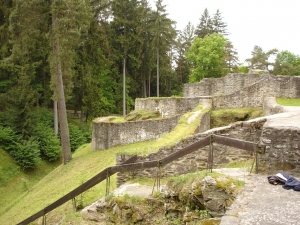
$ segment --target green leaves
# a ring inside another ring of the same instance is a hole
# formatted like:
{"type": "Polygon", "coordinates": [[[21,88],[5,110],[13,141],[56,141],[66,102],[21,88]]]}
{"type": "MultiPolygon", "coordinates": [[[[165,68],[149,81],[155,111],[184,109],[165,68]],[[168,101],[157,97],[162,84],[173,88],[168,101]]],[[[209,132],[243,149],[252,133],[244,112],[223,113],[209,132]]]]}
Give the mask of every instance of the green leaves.
{"type": "Polygon", "coordinates": [[[224,48],[226,44],[226,39],[222,35],[214,33],[210,35],[203,38],[195,38],[193,43],[187,53],[187,60],[192,63],[193,66],[189,80],[190,83],[197,82],[204,78],[209,77],[222,77],[222,68],[224,67],[225,63],[223,59],[225,52],[224,48]]]}

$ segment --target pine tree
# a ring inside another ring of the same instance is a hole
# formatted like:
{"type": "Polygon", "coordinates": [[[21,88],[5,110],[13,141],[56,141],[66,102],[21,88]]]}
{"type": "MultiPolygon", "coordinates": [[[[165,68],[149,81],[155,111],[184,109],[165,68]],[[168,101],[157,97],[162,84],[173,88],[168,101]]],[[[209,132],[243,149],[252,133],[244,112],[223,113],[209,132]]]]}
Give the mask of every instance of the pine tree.
{"type": "Polygon", "coordinates": [[[234,72],[237,68],[238,64],[238,54],[231,41],[227,40],[227,42],[225,46],[225,54],[224,58],[226,67],[224,69],[223,75],[234,72]]]}
{"type": "MultiPolygon", "coordinates": [[[[156,3],[156,10],[153,14],[153,17],[154,16],[152,20],[154,24],[154,30],[152,31],[154,34],[153,44],[154,48],[156,51],[157,79],[157,84],[156,82],[157,90],[157,97],[159,97],[160,93],[159,94],[160,86],[160,61],[163,61],[160,59],[160,55],[162,55],[169,51],[174,42],[175,41],[173,41],[176,35],[176,31],[173,27],[174,24],[175,26],[175,22],[171,20],[166,16],[168,15],[166,12],[166,6],[162,4],[162,0],[158,0],[156,3]]],[[[166,62],[168,66],[172,63],[170,62],[166,62]]]]}
{"type": "Polygon", "coordinates": [[[48,17],[44,13],[47,8],[47,4],[41,0],[23,1],[17,0],[15,2],[15,6],[10,16],[10,25],[9,29],[11,33],[12,52],[10,56],[3,61],[10,75],[11,88],[7,91],[8,99],[9,99],[7,107],[11,118],[12,118],[12,126],[14,126],[17,132],[22,134],[23,138],[28,139],[34,131],[34,125],[31,117],[33,109],[39,104],[40,95],[38,91],[41,84],[37,82],[38,75],[43,69],[42,67],[45,62],[45,56],[43,52],[47,43],[44,38],[46,31],[42,29],[47,25],[48,17]]]}
{"type": "Polygon", "coordinates": [[[212,34],[214,32],[213,29],[213,24],[212,20],[210,16],[207,8],[206,7],[202,15],[201,16],[200,21],[196,28],[195,33],[195,35],[199,38],[203,38],[208,35],[212,34]]]}
{"type": "Polygon", "coordinates": [[[273,66],[275,64],[269,61],[270,56],[273,55],[277,54],[278,50],[276,49],[272,49],[266,52],[264,52],[262,48],[258,46],[255,46],[252,52],[251,51],[252,58],[245,59],[247,60],[245,61],[249,63],[250,68],[255,69],[270,70],[272,69],[268,67],[271,66],[273,66]]]}
{"type": "Polygon", "coordinates": [[[224,36],[228,35],[227,31],[226,27],[227,29],[227,24],[221,20],[224,18],[222,18],[221,13],[219,10],[217,10],[213,17],[212,22],[212,31],[218,34],[222,34],[224,36]]]}
{"type": "Polygon", "coordinates": [[[178,78],[177,81],[177,86],[178,88],[182,88],[182,84],[186,83],[188,82],[188,78],[189,72],[191,66],[186,59],[186,55],[185,54],[192,44],[193,42],[195,27],[189,22],[182,32],[179,33],[176,45],[176,54],[177,52],[176,63],[177,65],[176,70],[178,78]]]}
{"type": "Polygon", "coordinates": [[[89,10],[87,2],[78,0],[69,0],[65,1],[61,0],[51,0],[52,24],[52,46],[53,50],[50,57],[52,76],[52,86],[54,93],[54,100],[58,100],[58,107],[60,126],[61,141],[64,164],[72,159],[70,144],[69,132],[67,118],[65,99],[70,95],[72,86],[73,86],[72,82],[74,62],[75,50],[79,43],[81,32],[88,29],[89,14],[89,10]]]}
{"type": "MultiPolygon", "coordinates": [[[[118,80],[121,80],[118,76],[120,71],[122,71],[122,97],[123,102],[122,106],[123,112],[123,116],[125,116],[128,108],[134,102],[129,98],[128,93],[130,86],[130,82],[134,82],[134,79],[130,79],[130,77],[136,77],[138,73],[141,63],[140,59],[140,55],[142,47],[141,30],[141,15],[139,7],[139,2],[136,0],[116,0],[112,2],[112,11],[114,19],[111,23],[111,26],[113,34],[113,40],[112,44],[114,49],[114,56],[116,59],[117,66],[122,65],[122,68],[115,68],[116,75],[118,80]]],[[[132,85],[132,88],[135,88],[135,85],[132,85]]]]}
{"type": "Polygon", "coordinates": [[[226,31],[227,24],[226,23],[222,21],[221,13],[218,9],[216,12],[213,16],[213,18],[211,18],[207,9],[208,8],[206,8],[201,16],[200,21],[196,28],[195,32],[196,36],[200,38],[204,38],[204,37],[214,33],[221,34],[224,36],[228,35],[227,30],[226,31]]]}

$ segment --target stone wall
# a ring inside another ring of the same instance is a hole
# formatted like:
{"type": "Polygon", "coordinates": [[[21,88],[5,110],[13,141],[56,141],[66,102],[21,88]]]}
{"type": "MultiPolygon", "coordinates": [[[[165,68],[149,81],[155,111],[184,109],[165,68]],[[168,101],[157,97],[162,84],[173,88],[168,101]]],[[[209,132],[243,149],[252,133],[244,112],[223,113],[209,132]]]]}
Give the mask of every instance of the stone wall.
{"type": "Polygon", "coordinates": [[[268,127],[263,130],[261,140],[262,144],[267,145],[266,150],[264,155],[260,155],[259,160],[259,172],[273,175],[279,172],[286,172],[295,176],[299,176],[300,172],[300,129],[292,128],[288,128],[288,129],[272,127],[268,127]]]}
{"type": "MultiPolygon", "coordinates": [[[[263,119],[252,122],[239,122],[227,127],[218,128],[209,130],[203,133],[192,136],[179,142],[173,146],[169,147],[163,147],[157,152],[150,154],[147,156],[138,156],[137,162],[149,161],[161,159],[196,142],[206,136],[213,134],[223,135],[237,139],[251,141],[259,144],[263,125],[267,120],[263,119]]],[[[202,170],[207,168],[209,146],[207,146],[183,157],[167,165],[161,169],[161,175],[165,177],[168,176],[172,176],[189,173],[198,170],[202,170]]],[[[253,153],[238,149],[214,143],[214,168],[228,163],[235,160],[243,161],[248,160],[253,158],[253,153]]],[[[117,175],[117,185],[120,185],[135,177],[149,177],[154,178],[158,168],[150,168],[152,169],[138,170],[133,172],[119,173],[117,175]]],[[[120,164],[131,156],[127,155],[117,155],[115,163],[120,164]]]]}
{"type": "Polygon", "coordinates": [[[159,138],[163,133],[170,132],[177,124],[180,118],[180,115],[176,115],[168,118],[164,118],[155,120],[149,120],[129,122],[120,123],[110,122],[109,123],[108,118],[102,118],[94,120],[92,126],[92,149],[94,150],[105,149],[119,145],[121,145],[143,141],[155,139],[159,138]]]}
{"type": "Polygon", "coordinates": [[[139,110],[141,109],[155,111],[153,110],[159,111],[162,117],[170,116],[179,114],[183,114],[187,112],[192,110],[202,102],[203,108],[207,105],[211,106],[211,97],[209,97],[201,96],[203,97],[187,98],[172,97],[168,98],[164,97],[160,98],[156,98],[136,99],[135,102],[135,110],[139,110]]]}
{"type": "Polygon", "coordinates": [[[222,78],[204,78],[200,83],[186,84],[184,86],[184,97],[190,98],[194,96],[197,97],[201,96],[224,95],[230,95],[236,93],[241,90],[249,86],[259,82],[263,82],[266,91],[260,93],[267,93],[269,96],[280,97],[300,98],[300,76],[276,76],[268,74],[259,75],[249,74],[229,74],[222,78]]]}

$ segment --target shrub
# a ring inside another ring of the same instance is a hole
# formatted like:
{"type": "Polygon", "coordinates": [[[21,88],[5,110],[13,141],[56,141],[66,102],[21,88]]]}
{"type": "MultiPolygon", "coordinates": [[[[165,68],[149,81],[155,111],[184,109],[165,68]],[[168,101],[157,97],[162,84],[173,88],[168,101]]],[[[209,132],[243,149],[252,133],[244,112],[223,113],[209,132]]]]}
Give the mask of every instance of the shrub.
{"type": "Polygon", "coordinates": [[[13,157],[17,164],[21,166],[21,167],[24,171],[28,171],[32,170],[36,168],[40,159],[40,155],[39,146],[38,142],[32,139],[28,139],[30,140],[23,140],[17,143],[15,143],[15,145],[14,149],[10,151],[11,156],[13,157]]]}
{"type": "Polygon", "coordinates": [[[55,161],[60,158],[61,153],[60,140],[55,136],[52,128],[40,123],[41,124],[38,124],[35,130],[35,138],[38,142],[41,155],[41,158],[50,161],[48,162],[55,161]]]}
{"type": "Polygon", "coordinates": [[[77,148],[83,144],[87,143],[87,140],[85,136],[85,133],[76,126],[71,124],[69,124],[69,131],[70,139],[71,151],[74,152],[77,148]]]}
{"type": "Polygon", "coordinates": [[[8,127],[4,127],[0,125],[0,145],[5,151],[10,152],[15,146],[15,142],[17,142],[20,138],[19,136],[15,134],[15,132],[11,129],[13,128],[8,127]]]}

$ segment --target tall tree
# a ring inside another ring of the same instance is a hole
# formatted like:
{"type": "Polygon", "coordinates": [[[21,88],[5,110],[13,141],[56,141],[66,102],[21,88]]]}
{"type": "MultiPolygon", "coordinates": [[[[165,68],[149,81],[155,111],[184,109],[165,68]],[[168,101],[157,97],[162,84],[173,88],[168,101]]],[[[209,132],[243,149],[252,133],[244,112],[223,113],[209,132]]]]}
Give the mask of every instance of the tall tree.
{"type": "Polygon", "coordinates": [[[249,67],[253,69],[258,69],[267,70],[271,71],[270,65],[271,67],[272,65],[273,67],[274,63],[269,61],[269,58],[273,55],[277,54],[278,50],[276,49],[272,49],[266,52],[260,47],[259,46],[255,46],[253,51],[251,53],[252,57],[245,60],[249,64],[249,67]]]}
{"type": "Polygon", "coordinates": [[[206,7],[202,15],[201,16],[200,21],[196,28],[195,33],[198,38],[203,38],[208,35],[212,34],[214,32],[213,29],[213,25],[212,20],[210,16],[207,8],[206,7]]]}
{"type": "Polygon", "coordinates": [[[47,4],[43,1],[38,0],[26,1],[17,0],[10,16],[10,24],[9,28],[11,35],[12,50],[11,55],[4,60],[2,65],[6,67],[9,73],[11,86],[7,93],[8,97],[7,106],[9,112],[12,119],[12,124],[16,129],[17,132],[22,134],[23,138],[28,139],[34,131],[34,125],[32,119],[32,112],[39,103],[40,95],[38,91],[41,84],[37,82],[37,75],[43,70],[42,68],[46,60],[43,52],[46,48],[45,35],[46,33],[43,27],[47,26],[48,19],[45,12],[47,9],[47,4]]]}
{"type": "Polygon", "coordinates": [[[224,18],[222,18],[221,13],[218,9],[214,15],[213,14],[212,24],[212,28],[213,32],[214,32],[218,34],[222,34],[224,36],[228,35],[227,30],[227,24],[221,20],[224,18]]]}
{"type": "Polygon", "coordinates": [[[61,141],[63,157],[63,163],[65,164],[72,159],[69,134],[65,99],[68,97],[71,92],[74,62],[75,50],[79,43],[81,32],[88,28],[89,6],[86,1],[74,0],[68,0],[64,1],[60,0],[51,0],[52,26],[52,47],[53,49],[50,57],[52,77],[52,86],[54,93],[54,100],[58,99],[58,107],[61,141]]]}
{"type": "Polygon", "coordinates": [[[163,5],[163,0],[159,0],[157,1],[156,2],[156,10],[154,14],[153,12],[154,31],[153,29],[154,34],[154,38],[153,40],[154,48],[156,49],[156,53],[157,75],[156,73],[157,79],[157,97],[159,97],[160,75],[160,53],[164,53],[170,49],[173,43],[173,39],[174,39],[176,35],[176,31],[173,26],[176,23],[167,17],[166,9],[166,5],[163,5]]]}
{"type": "Polygon", "coordinates": [[[225,47],[225,57],[224,55],[225,65],[226,65],[223,71],[223,75],[226,75],[227,73],[231,73],[237,70],[238,62],[238,54],[231,41],[227,40],[225,47]]]}
{"type": "MultiPolygon", "coordinates": [[[[129,82],[135,80],[130,80],[130,76],[126,76],[127,71],[134,77],[138,73],[141,62],[139,57],[141,50],[142,43],[141,36],[141,15],[139,9],[139,2],[136,0],[115,0],[112,3],[113,22],[112,20],[111,26],[113,31],[113,44],[114,52],[116,59],[121,60],[122,70],[122,84],[123,107],[123,116],[127,115],[126,114],[126,103],[131,99],[125,100],[128,95],[129,82]],[[130,64],[128,66],[126,62],[130,60],[130,64]]],[[[117,76],[121,68],[116,68],[117,76]]]]}
{"type": "Polygon", "coordinates": [[[213,17],[210,16],[208,11],[207,8],[206,8],[201,16],[200,21],[196,28],[195,33],[195,35],[199,38],[203,38],[213,33],[221,34],[224,36],[228,35],[227,30],[227,25],[224,21],[223,23],[221,13],[218,9],[216,12],[213,16],[213,17]]]}
{"type": "Polygon", "coordinates": [[[198,82],[204,78],[208,77],[212,78],[217,77],[222,77],[222,70],[224,67],[225,63],[224,61],[226,40],[221,34],[214,34],[216,33],[210,35],[203,38],[195,38],[193,43],[187,53],[187,60],[192,63],[193,67],[192,66],[191,73],[189,79],[190,83],[198,82]]]}
{"type": "Polygon", "coordinates": [[[195,27],[192,25],[190,21],[185,28],[179,33],[175,47],[176,55],[176,60],[177,84],[177,88],[183,89],[182,88],[182,84],[186,83],[188,82],[188,78],[189,72],[191,66],[189,62],[186,60],[186,56],[185,54],[192,44],[193,42],[195,27]]]}

